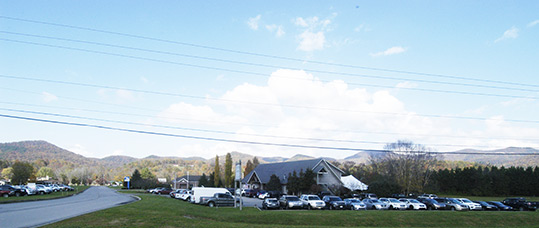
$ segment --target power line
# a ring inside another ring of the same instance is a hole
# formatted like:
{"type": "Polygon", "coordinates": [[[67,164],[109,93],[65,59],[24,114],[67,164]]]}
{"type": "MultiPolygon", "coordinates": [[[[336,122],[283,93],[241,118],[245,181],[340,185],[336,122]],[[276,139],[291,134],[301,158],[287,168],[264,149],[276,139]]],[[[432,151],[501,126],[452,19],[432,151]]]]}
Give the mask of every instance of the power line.
{"type": "Polygon", "coordinates": [[[512,82],[487,79],[482,79],[465,77],[449,75],[428,73],[381,68],[345,64],[333,63],[302,59],[280,56],[257,53],[223,48],[209,46],[176,41],[157,38],[139,35],[117,32],[91,28],[64,24],[33,20],[4,16],[0,15],[0,19],[5,19],[45,25],[61,27],[81,30],[102,33],[147,40],[173,44],[219,51],[245,55],[256,56],[304,63],[306,62],[316,64],[342,67],[377,71],[395,73],[399,73],[424,76],[430,77],[456,79],[471,81],[513,85],[531,87],[539,87],[539,85],[512,82]]]}
{"type": "MultiPolygon", "coordinates": [[[[227,72],[245,74],[266,77],[268,76],[265,74],[254,72],[215,67],[192,64],[177,62],[165,60],[161,60],[153,58],[142,57],[115,53],[78,48],[55,45],[24,41],[0,38],[0,40],[4,41],[27,44],[56,48],[86,52],[90,53],[106,55],[140,60],[156,62],[197,68],[209,70],[223,71],[227,72]]],[[[458,91],[444,90],[432,89],[412,88],[408,88],[404,87],[399,89],[405,90],[409,90],[427,92],[447,93],[451,94],[470,95],[486,96],[497,97],[516,98],[531,99],[535,100],[539,98],[535,97],[525,96],[518,96],[514,95],[485,93],[473,92],[458,91]]],[[[394,89],[394,86],[389,86],[369,84],[357,83],[348,83],[346,84],[354,85],[371,87],[386,88],[394,89]]],[[[326,80],[320,80],[320,82],[331,82],[326,80]]],[[[302,80],[295,78],[291,78],[289,79],[302,80]]],[[[283,78],[282,76],[277,76],[283,78]]]]}
{"type": "MultiPolygon", "coordinates": [[[[53,83],[88,87],[121,90],[151,94],[181,97],[194,99],[209,100],[247,104],[254,105],[260,105],[278,107],[296,108],[305,109],[311,109],[329,111],[348,112],[363,113],[389,115],[404,116],[409,116],[409,113],[401,113],[381,112],[358,110],[343,109],[324,107],[303,106],[297,105],[279,104],[258,102],[244,101],[216,98],[212,98],[197,96],[153,91],[136,89],[121,87],[108,86],[92,84],[61,81],[46,79],[40,79],[24,77],[13,76],[0,74],[0,78],[5,78],[53,83]]],[[[440,118],[453,119],[482,120],[488,120],[488,118],[465,116],[444,115],[430,114],[413,114],[422,117],[440,118]]],[[[504,121],[526,123],[539,123],[539,121],[535,120],[503,119],[504,121]]],[[[0,89],[17,91],[21,90],[0,87],[0,89]]],[[[148,110],[138,107],[136,108],[139,109],[148,110]]],[[[102,103],[101,101],[96,103],[102,103]]]]}
{"type": "MultiPolygon", "coordinates": [[[[385,153],[406,152],[408,151],[395,151],[386,150],[364,149],[359,148],[337,147],[313,146],[307,145],[293,144],[262,142],[252,141],[236,140],[208,137],[203,137],[187,135],[174,134],[158,132],[112,127],[100,125],[81,123],[68,122],[34,118],[19,116],[0,114],[0,117],[23,120],[38,122],[73,126],[94,128],[108,130],[150,135],[192,139],[210,141],[215,141],[232,143],[271,146],[312,149],[329,150],[351,151],[364,152],[366,151],[371,152],[385,153]]],[[[435,151],[431,152],[429,151],[424,153],[433,154],[454,154],[452,155],[461,154],[489,155],[504,156],[513,156],[517,155],[530,156],[539,155],[539,153],[506,152],[482,152],[478,153],[470,152],[443,152],[435,151]]]]}
{"type": "Polygon", "coordinates": [[[297,68],[275,65],[256,63],[215,58],[193,55],[182,54],[178,53],[133,47],[97,42],[63,38],[31,34],[12,32],[0,30],[0,33],[39,38],[73,42],[87,44],[132,50],[154,53],[184,57],[197,59],[214,61],[252,66],[271,68],[285,68],[293,70],[302,70],[317,73],[338,75],[343,76],[358,77],[380,79],[418,82],[436,84],[448,85],[463,86],[496,89],[530,92],[539,92],[539,90],[516,88],[511,87],[493,86],[478,84],[460,83],[444,81],[436,81],[420,79],[415,79],[392,77],[387,76],[371,75],[351,73],[319,70],[306,68],[297,68]]]}
{"type": "MultiPolygon", "coordinates": [[[[277,126],[264,124],[244,123],[227,122],[215,121],[211,121],[195,119],[186,118],[170,117],[166,117],[150,115],[136,114],[132,113],[116,112],[100,110],[96,110],[83,108],[76,108],[62,107],[46,105],[29,104],[14,102],[10,102],[0,101],[1,104],[17,105],[21,106],[40,107],[58,109],[64,110],[81,111],[96,113],[101,114],[112,114],[126,116],[144,117],[161,119],[176,120],[190,121],[206,123],[219,124],[225,124],[246,126],[263,127],[275,127],[277,126]]],[[[454,138],[477,139],[500,140],[513,140],[534,141],[538,141],[539,139],[523,138],[512,138],[490,137],[468,136],[449,135],[427,134],[421,134],[401,132],[383,132],[371,131],[349,130],[327,129],[322,130],[324,131],[346,133],[370,134],[391,135],[395,135],[399,136],[401,135],[423,137],[431,137],[454,138]]],[[[317,130],[315,129],[308,129],[311,130],[317,130]]],[[[290,129],[289,127],[284,129],[290,129]]]]}

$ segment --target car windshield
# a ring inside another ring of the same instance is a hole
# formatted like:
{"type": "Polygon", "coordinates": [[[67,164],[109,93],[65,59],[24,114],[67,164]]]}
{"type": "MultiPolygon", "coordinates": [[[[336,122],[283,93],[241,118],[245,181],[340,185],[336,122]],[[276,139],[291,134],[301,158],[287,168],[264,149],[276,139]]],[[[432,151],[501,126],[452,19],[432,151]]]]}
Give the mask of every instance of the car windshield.
{"type": "Polygon", "coordinates": [[[376,199],[372,199],[372,203],[380,203],[380,201],[376,199]]]}
{"type": "Polygon", "coordinates": [[[338,197],[329,197],[329,201],[342,201],[342,199],[338,197]]]}
{"type": "Polygon", "coordinates": [[[310,196],[306,198],[309,200],[319,200],[321,199],[317,196],[310,196]]]}
{"type": "Polygon", "coordinates": [[[267,202],[270,203],[276,203],[279,202],[275,199],[268,199],[267,202]]]}
{"type": "Polygon", "coordinates": [[[347,201],[354,203],[358,203],[361,202],[357,199],[350,199],[347,201]]]}
{"type": "Polygon", "coordinates": [[[400,201],[396,199],[390,199],[390,202],[395,203],[400,203],[400,201]]]}
{"type": "Polygon", "coordinates": [[[460,199],[465,203],[471,203],[473,202],[467,199],[460,199]]]}
{"type": "Polygon", "coordinates": [[[299,198],[295,196],[289,196],[285,198],[289,201],[299,201],[299,198]]]}
{"type": "Polygon", "coordinates": [[[413,203],[420,203],[420,202],[414,199],[411,199],[410,202],[413,203]]]}
{"type": "Polygon", "coordinates": [[[449,202],[459,204],[461,203],[455,199],[448,199],[449,202]]]}

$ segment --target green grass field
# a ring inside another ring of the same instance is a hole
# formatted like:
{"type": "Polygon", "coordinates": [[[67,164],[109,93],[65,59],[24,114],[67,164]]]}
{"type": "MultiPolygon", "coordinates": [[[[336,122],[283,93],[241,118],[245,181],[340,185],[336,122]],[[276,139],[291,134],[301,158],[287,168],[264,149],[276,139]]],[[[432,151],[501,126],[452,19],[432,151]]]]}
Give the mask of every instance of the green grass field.
{"type": "Polygon", "coordinates": [[[80,192],[85,190],[91,186],[71,186],[75,189],[74,191],[62,192],[54,192],[50,194],[40,195],[21,196],[19,197],[11,197],[3,198],[5,197],[0,197],[0,203],[9,203],[26,201],[43,200],[59,198],[66,197],[80,192]]]}
{"type": "Polygon", "coordinates": [[[462,212],[440,211],[309,211],[305,210],[289,211],[280,210],[270,211],[260,211],[254,208],[246,208],[242,211],[236,208],[212,208],[196,205],[166,197],[144,194],[137,194],[142,200],[129,204],[92,213],[52,224],[47,227],[286,227],[405,227],[539,227],[539,212],[462,212]]]}

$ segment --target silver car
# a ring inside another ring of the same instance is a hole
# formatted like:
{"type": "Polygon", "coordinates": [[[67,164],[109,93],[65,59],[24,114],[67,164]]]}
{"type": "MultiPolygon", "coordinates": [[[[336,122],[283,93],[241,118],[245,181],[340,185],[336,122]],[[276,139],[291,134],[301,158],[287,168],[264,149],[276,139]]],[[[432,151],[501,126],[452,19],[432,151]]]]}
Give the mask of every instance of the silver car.
{"type": "Polygon", "coordinates": [[[367,198],[362,201],[362,202],[366,205],[367,209],[378,210],[387,210],[389,207],[389,205],[381,202],[377,199],[371,199],[367,198]]]}

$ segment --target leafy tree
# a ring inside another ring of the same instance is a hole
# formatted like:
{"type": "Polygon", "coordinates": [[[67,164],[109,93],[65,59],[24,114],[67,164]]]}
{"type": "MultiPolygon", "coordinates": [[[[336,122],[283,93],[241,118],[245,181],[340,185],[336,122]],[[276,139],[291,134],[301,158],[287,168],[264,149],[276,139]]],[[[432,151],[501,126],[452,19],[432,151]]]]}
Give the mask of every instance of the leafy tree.
{"type": "Polygon", "coordinates": [[[246,176],[254,169],[253,162],[252,164],[251,160],[248,160],[245,167],[244,176],[246,176]]]}
{"type": "Polygon", "coordinates": [[[230,153],[228,153],[226,154],[225,163],[225,168],[224,172],[225,180],[225,186],[227,187],[231,187],[233,183],[232,172],[232,162],[233,164],[232,158],[230,153]]]}
{"type": "Polygon", "coordinates": [[[31,163],[17,161],[13,164],[12,168],[13,174],[11,182],[15,184],[26,184],[29,178],[33,176],[34,174],[34,168],[31,163]]]}
{"type": "Polygon", "coordinates": [[[52,169],[48,167],[41,167],[38,171],[36,175],[38,177],[49,177],[53,178],[55,177],[54,173],[52,169]]]}
{"type": "Polygon", "coordinates": [[[281,191],[281,183],[279,178],[274,174],[273,173],[270,177],[270,179],[266,186],[268,191],[281,191]]]}
{"type": "Polygon", "coordinates": [[[216,187],[220,187],[222,183],[220,177],[220,171],[219,158],[216,154],[214,170],[214,186],[216,187]]]}
{"type": "Polygon", "coordinates": [[[13,173],[13,168],[11,167],[6,167],[8,168],[4,168],[1,173],[3,177],[3,178],[8,179],[6,180],[12,179],[13,173]]]}
{"type": "Polygon", "coordinates": [[[145,167],[141,170],[140,175],[142,179],[154,179],[157,177],[146,167],[145,167]]]}

